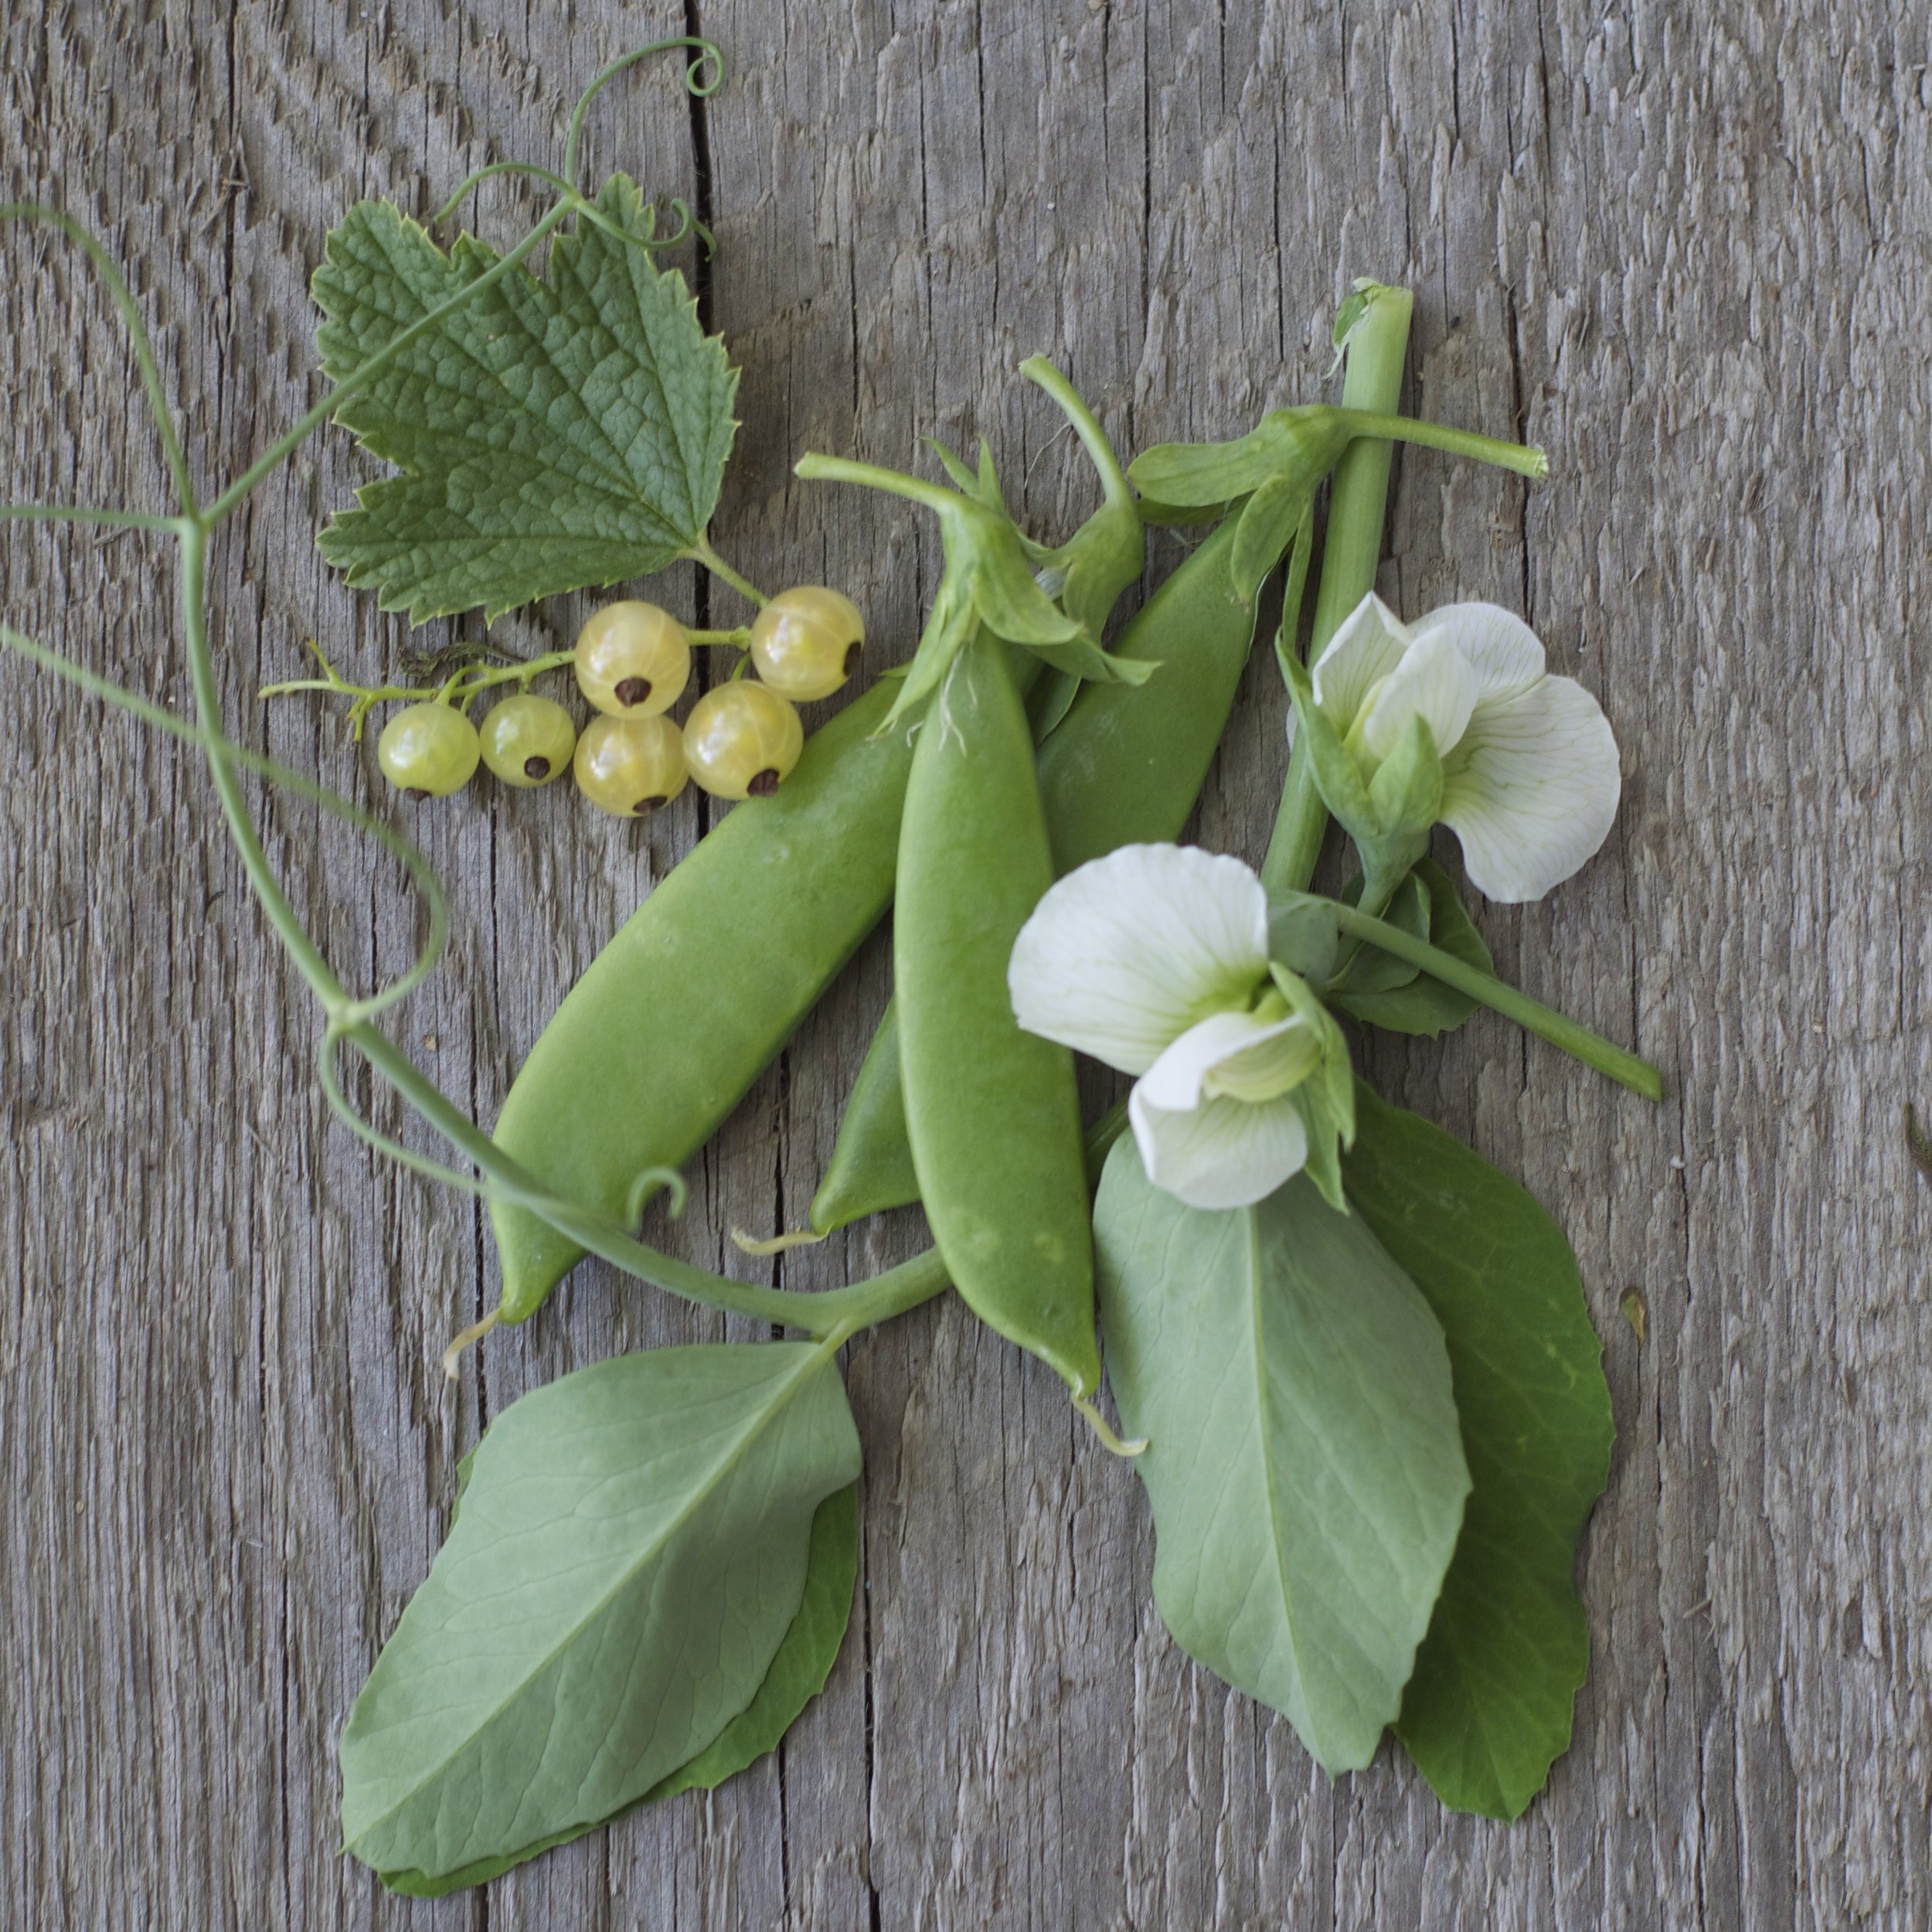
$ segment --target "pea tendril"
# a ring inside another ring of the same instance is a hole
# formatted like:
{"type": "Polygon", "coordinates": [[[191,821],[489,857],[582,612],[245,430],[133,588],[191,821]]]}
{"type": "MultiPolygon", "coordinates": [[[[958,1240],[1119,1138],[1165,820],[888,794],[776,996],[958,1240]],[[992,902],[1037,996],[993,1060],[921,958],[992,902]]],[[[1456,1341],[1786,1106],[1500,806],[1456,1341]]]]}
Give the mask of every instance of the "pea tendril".
{"type": "MultiPolygon", "coordinates": [[[[587,212],[573,180],[584,117],[590,104],[616,75],[651,54],[677,47],[697,49],[683,81],[694,97],[708,96],[723,79],[723,55],[712,42],[682,36],[644,46],[606,67],[580,97],[570,117],[563,175],[499,165],[471,178],[454,200],[492,173],[533,173],[559,192],[559,201],[491,268],[403,330],[321,399],[206,505],[199,503],[146,325],[125,281],[99,240],[60,211],[29,202],[0,205],[0,219],[49,225],[80,249],[106,287],[127,332],[179,508],[172,516],[63,505],[0,505],[0,520],[78,523],[171,535],[180,549],[180,605],[196,716],[188,720],[75,664],[9,628],[0,625],[0,645],[202,752],[247,877],[269,923],[324,1010],[318,1074],[332,1108],[358,1138],[401,1165],[466,1192],[508,1198],[628,1274],[702,1305],[801,1331],[830,1345],[940,1294],[948,1284],[943,1266],[930,1250],[865,1283],[805,1295],[733,1281],[679,1261],[641,1242],[604,1215],[549,1193],[508,1156],[373,1023],[417,989],[439,964],[449,934],[447,901],[429,862],[409,839],[347,798],[226,736],[222,722],[206,623],[206,563],[209,539],[257,488],[346,401],[463,304],[510,274],[570,214],[587,212]],[[429,929],[420,951],[402,974],[362,998],[352,996],[297,915],[270,866],[242,791],[243,772],[284,787],[374,837],[403,863],[429,910],[429,929]],[[349,1046],[480,1172],[482,1178],[430,1160],[362,1119],[343,1092],[335,1063],[349,1046]]],[[[569,652],[486,670],[468,665],[430,691],[352,686],[315,650],[325,675],[269,689],[318,689],[352,696],[352,719],[359,728],[371,704],[385,699],[434,696],[460,705],[492,685],[529,679],[569,662],[569,652]]],[[[693,557],[756,605],[766,600],[702,541],[693,557]]],[[[743,647],[747,632],[693,633],[692,641],[743,647]]],[[[645,1176],[641,1187],[683,1188],[679,1177],[661,1169],[645,1176]]],[[[675,238],[709,233],[676,202],[682,224],[675,238]]],[[[457,1338],[457,1349],[488,1329],[486,1323],[457,1338]]]]}

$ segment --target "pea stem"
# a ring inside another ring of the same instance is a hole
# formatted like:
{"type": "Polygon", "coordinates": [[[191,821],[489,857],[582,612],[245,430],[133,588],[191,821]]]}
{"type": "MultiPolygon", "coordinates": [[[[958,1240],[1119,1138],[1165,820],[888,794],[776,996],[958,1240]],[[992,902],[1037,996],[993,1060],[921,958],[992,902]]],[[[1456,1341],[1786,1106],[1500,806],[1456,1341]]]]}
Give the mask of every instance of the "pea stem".
{"type": "Polygon", "coordinates": [[[1335,901],[1328,906],[1342,933],[1399,957],[1497,1012],[1648,1100],[1662,1100],[1662,1076],[1653,1066],[1515,988],[1385,921],[1335,901]]]}
{"type": "Polygon", "coordinates": [[[863,461],[809,452],[794,464],[794,474],[804,479],[852,483],[900,496],[940,513],[952,509],[962,500],[955,492],[917,477],[863,461]]]}
{"type": "MultiPolygon", "coordinates": [[[[1541,448],[1492,437],[1446,425],[1352,405],[1346,401],[1346,379],[1345,376],[1345,403],[1337,415],[1357,438],[1390,439],[1435,449],[1502,468],[1533,479],[1546,478],[1549,472],[1548,457],[1541,448]]],[[[1368,318],[1388,298],[1379,297],[1364,318],[1365,330],[1368,318]]],[[[1349,362],[1354,362],[1352,341],[1349,362]]]]}
{"type": "Polygon", "coordinates": [[[177,519],[167,515],[128,512],[90,506],[10,504],[0,505],[0,521],[32,521],[72,523],[118,529],[172,532],[177,519]]]}
{"type": "MultiPolygon", "coordinates": [[[[1349,444],[1335,468],[1308,658],[1311,666],[1318,662],[1341,624],[1373,587],[1381,553],[1393,447],[1388,441],[1363,435],[1349,444]]],[[[1349,340],[1342,408],[1385,421],[1399,400],[1413,298],[1406,289],[1379,290],[1349,340]]],[[[1328,821],[1315,783],[1310,747],[1298,741],[1292,751],[1281,807],[1260,875],[1270,891],[1306,889],[1312,878],[1328,821]]]]}

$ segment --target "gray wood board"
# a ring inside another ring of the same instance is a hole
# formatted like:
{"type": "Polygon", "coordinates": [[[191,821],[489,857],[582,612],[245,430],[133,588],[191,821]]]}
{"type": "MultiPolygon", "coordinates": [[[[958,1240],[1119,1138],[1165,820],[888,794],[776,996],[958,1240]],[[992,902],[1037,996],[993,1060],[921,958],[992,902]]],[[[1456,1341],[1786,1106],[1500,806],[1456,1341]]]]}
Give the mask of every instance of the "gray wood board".
{"type": "MultiPolygon", "coordinates": [[[[1900,1133],[1903,1104],[1925,1100],[1932,148],[1923,10],[1898,1],[1655,5],[706,5],[732,76],[695,115],[662,66],[621,84],[594,115],[586,170],[696,197],[720,240],[710,311],[744,368],[743,431],[716,530],[720,547],[766,582],[849,587],[889,662],[936,580],[930,529],[898,505],[796,483],[791,459],[814,447],[907,464],[934,434],[987,435],[1031,518],[1064,529],[1088,499],[1051,410],[1014,375],[1024,355],[1060,358],[1126,447],[1238,431],[1267,403],[1326,394],[1327,318],[1357,274],[1411,283],[1418,294],[1408,402],[1455,422],[1536,440],[1555,473],[1535,489],[1430,457],[1400,461],[1384,593],[1411,614],[1456,596],[1520,607],[1604,701],[1626,750],[1627,793],[1610,845],[1577,881],[1526,910],[1482,912],[1500,967],[1665,1068],[1671,1098],[1654,1111],[1489,1019],[1445,1047],[1376,1042],[1366,1056],[1382,1087],[1518,1173],[1572,1233],[1604,1347],[1621,1433],[1611,1485],[1585,1543],[1594,1665],[1545,1798],[1514,1828],[1446,1815],[1393,1750],[1333,1787],[1284,1724],[1192,1668],[1166,1640],[1148,1594],[1151,1531],[1133,1475],[1087,1437],[1046,1372],[977,1328],[951,1301],[855,1342],[850,1378],[867,1456],[862,1596],[829,1690],[775,1759],[560,1852],[476,1894],[428,1903],[386,1896],[335,1849],[333,1738],[382,1638],[429,1563],[459,1456],[522,1390],[621,1349],[731,1326],[584,1269],[549,1313],[489,1342],[456,1386],[436,1359],[494,1296],[493,1260],[474,1206],[369,1156],[328,1117],[312,1073],[316,1015],[250,903],[202,774],[179,748],[0,662],[0,1597],[15,1658],[0,1679],[0,1920],[9,1926],[1919,1927],[1932,1920],[1932,1200],[1900,1133]],[[1618,1312],[1634,1287],[1649,1313],[1641,1341],[1618,1312]]],[[[674,6],[103,5],[16,7],[0,32],[0,191],[53,201],[95,225],[129,267],[204,484],[236,474],[316,393],[307,279],[328,226],[372,192],[426,214],[470,167],[518,156],[554,163],[569,100],[604,58],[685,17],[674,6]]],[[[565,788],[400,810],[451,886],[457,912],[449,962],[406,1013],[405,1033],[481,1119],[573,977],[710,809],[693,794],[647,827],[595,819],[565,788]]],[[[397,810],[338,716],[296,702],[264,713],[261,681],[296,673],[306,638],[371,675],[407,634],[317,558],[314,531],[370,472],[330,434],[253,499],[216,552],[215,638],[229,716],[245,740],[397,810]]],[[[72,253],[11,229],[0,280],[0,494],[151,507],[166,501],[121,338],[72,253]]],[[[667,1236],[694,1258],[736,1267],[725,1231],[803,1218],[889,963],[866,951],[694,1169],[690,1212],[667,1236]]],[[[185,708],[172,575],[145,537],[9,529],[0,601],[9,619],[138,689],[185,708]]],[[[281,796],[257,805],[272,859],[335,958],[365,978],[395,971],[420,937],[400,874],[335,823],[281,796]]],[[[1284,764],[1283,696],[1260,652],[1198,820],[1202,842],[1258,857],[1284,764]]],[[[855,1279],[911,1250],[917,1217],[903,1215],[772,1266],[793,1284],[855,1279]]],[[[524,647],[569,638],[583,600],[505,621],[524,647]]],[[[528,212],[514,185],[480,197],[485,232],[528,212]]],[[[682,571],[662,594],[687,613],[701,594],[682,571]]]]}

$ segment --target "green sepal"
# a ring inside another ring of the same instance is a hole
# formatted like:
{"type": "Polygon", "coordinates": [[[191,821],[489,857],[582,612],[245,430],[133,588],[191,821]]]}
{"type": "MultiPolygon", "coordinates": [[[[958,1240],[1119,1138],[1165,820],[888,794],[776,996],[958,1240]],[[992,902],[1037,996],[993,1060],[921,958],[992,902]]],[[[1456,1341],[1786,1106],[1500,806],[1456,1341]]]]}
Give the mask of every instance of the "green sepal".
{"type": "Polygon", "coordinates": [[[1287,1094],[1302,1117],[1308,1145],[1305,1170],[1331,1207],[1344,1214],[1349,1211],[1342,1189],[1339,1152],[1353,1143],[1355,1131],[1355,1079],[1345,1037],[1334,1017],[1310,985],[1291,970],[1271,961],[1270,976],[1297,1016],[1319,1032],[1322,1051],[1319,1068],[1287,1094]]]}
{"type": "Polygon", "coordinates": [[[1377,837],[1387,842],[1426,835],[1440,816],[1444,787],[1442,768],[1427,720],[1417,713],[1409,717],[1394,747],[1375,770],[1368,787],[1378,826],[1377,837]]]}
{"type": "Polygon", "coordinates": [[[1310,501],[1308,493],[1291,478],[1275,478],[1253,492],[1240,513],[1230,557],[1230,573],[1236,596],[1250,602],[1305,522],[1310,501]]]}
{"type": "Polygon", "coordinates": [[[1311,675],[1304,665],[1290,653],[1282,658],[1281,667],[1295,710],[1298,735],[1307,745],[1318,787],[1329,811],[1358,843],[1380,836],[1381,828],[1367,784],[1355,760],[1315,700],[1311,675]]]}
{"type": "Polygon", "coordinates": [[[1049,665],[1098,682],[1138,683],[1152,673],[1154,665],[1111,659],[1080,621],[1060,608],[1033,576],[1034,556],[1046,554],[1027,541],[1005,512],[982,500],[978,491],[998,498],[990,454],[984,453],[975,495],[954,491],[875,465],[808,454],[794,468],[805,478],[858,482],[912,499],[937,515],[946,563],[941,582],[908,675],[879,730],[888,733],[912,709],[937,693],[964,645],[981,628],[1002,640],[1036,652],[1049,665]]]}
{"type": "Polygon", "coordinates": [[[951,481],[964,495],[978,499],[980,489],[979,479],[972,468],[940,438],[927,435],[920,439],[934,454],[951,481]]]}
{"type": "Polygon", "coordinates": [[[1269,896],[1269,941],[1270,961],[1313,983],[1325,983],[1335,971],[1339,950],[1339,931],[1331,903],[1311,893],[1284,892],[1269,896]]]}
{"type": "Polygon", "coordinates": [[[1369,903],[1382,903],[1425,850],[1427,835],[1440,808],[1443,776],[1426,721],[1413,717],[1389,757],[1367,781],[1355,757],[1317,704],[1309,672],[1291,654],[1282,654],[1281,668],[1296,710],[1298,733],[1304,735],[1318,788],[1327,808],[1355,842],[1369,881],[1369,903]]]}
{"type": "Polygon", "coordinates": [[[1161,505],[1187,509],[1223,505],[1257,491],[1281,472],[1281,440],[1267,417],[1260,425],[1243,437],[1227,441],[1155,445],[1138,455],[1128,467],[1129,478],[1142,495],[1161,505]]]}
{"type": "Polygon", "coordinates": [[[1277,481],[1300,493],[1310,493],[1334,466],[1354,434],[1345,413],[1325,405],[1308,405],[1270,411],[1247,436],[1225,443],[1158,445],[1145,452],[1130,466],[1129,476],[1138,488],[1162,505],[1199,506],[1226,502],[1277,481]]]}

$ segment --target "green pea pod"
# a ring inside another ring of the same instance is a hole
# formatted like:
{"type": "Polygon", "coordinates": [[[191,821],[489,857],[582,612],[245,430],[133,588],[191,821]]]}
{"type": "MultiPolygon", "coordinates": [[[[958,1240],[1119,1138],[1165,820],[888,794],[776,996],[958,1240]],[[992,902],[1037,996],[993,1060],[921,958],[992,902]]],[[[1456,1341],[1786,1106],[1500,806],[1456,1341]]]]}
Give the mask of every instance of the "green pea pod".
{"type": "Polygon", "coordinates": [[[827,1234],[854,1220],[917,1201],[920,1193],[906,1128],[896,1002],[889,1002],[850,1091],[829,1164],[811,1204],[809,1227],[815,1234],[827,1234]]]}
{"type": "Polygon", "coordinates": [[[983,631],[961,651],[923,719],[915,743],[900,834],[894,920],[902,1083],[913,1166],[938,1250],[961,1296],[989,1326],[1046,1362],[1083,1397],[1098,1386],[1091,1235],[1077,1086],[1071,1053],[1018,1027],[1007,992],[1007,961],[1020,928],[1053,880],[1053,865],[1027,717],[1004,654],[983,631]]]}
{"type": "MultiPolygon", "coordinates": [[[[811,736],[797,766],[774,795],[739,804],[650,893],[567,995],[513,1083],[495,1129],[499,1145],[555,1190],[620,1217],[629,1217],[639,1176],[653,1167],[679,1167],[709,1139],[880,917],[892,896],[900,812],[913,753],[903,733],[874,737],[897,693],[891,682],[876,685],[811,736]]],[[[533,1313],[583,1250],[528,1211],[495,1202],[491,1213],[502,1267],[502,1315],[515,1322],[533,1313]]]]}
{"type": "MultiPolygon", "coordinates": [[[[1145,685],[1090,685],[1039,750],[1036,769],[1057,875],[1126,844],[1177,838],[1193,805],[1224,729],[1253,636],[1254,607],[1234,596],[1227,564],[1236,527],[1230,519],[1165,580],[1122,634],[1115,655],[1159,662],[1165,668],[1145,685]]],[[[896,1010],[889,1004],[852,1090],[831,1161],[811,1209],[811,1228],[823,1235],[864,1216],[918,1199],[899,1083],[896,1010]]]]}

